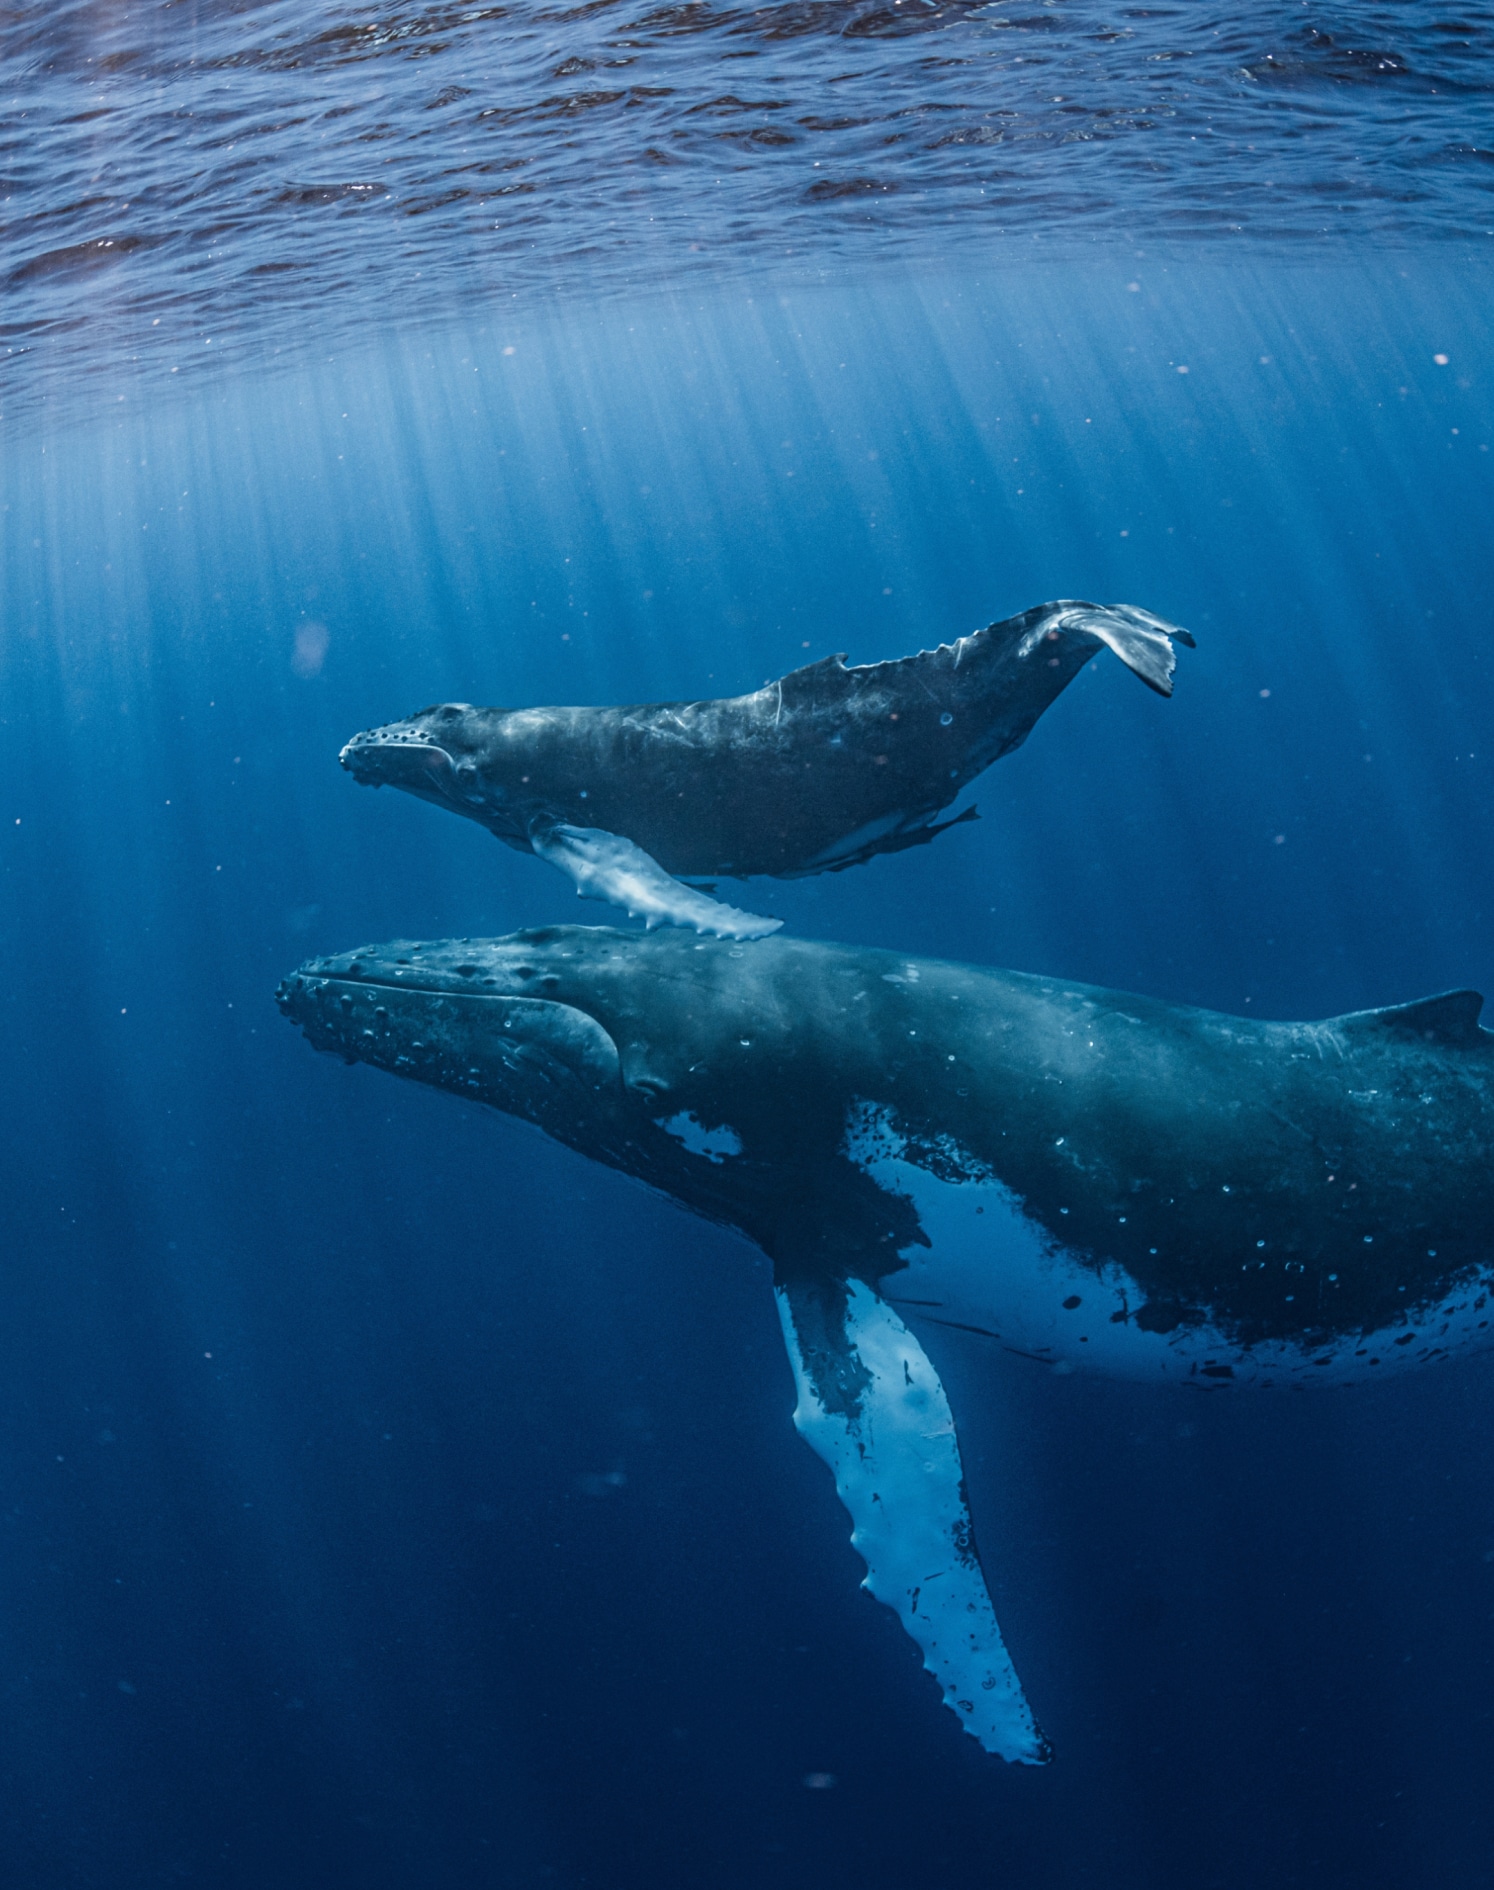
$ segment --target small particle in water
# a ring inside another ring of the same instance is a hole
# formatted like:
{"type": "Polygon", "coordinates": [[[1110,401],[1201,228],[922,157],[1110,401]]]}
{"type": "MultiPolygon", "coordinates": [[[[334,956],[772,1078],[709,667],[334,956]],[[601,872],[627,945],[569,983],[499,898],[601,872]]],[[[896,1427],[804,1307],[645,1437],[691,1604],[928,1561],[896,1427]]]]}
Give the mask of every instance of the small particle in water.
{"type": "Polygon", "coordinates": [[[1433,357],[1434,363],[1439,366],[1445,366],[1449,364],[1449,356],[1445,353],[1436,353],[1433,357]]]}
{"type": "Polygon", "coordinates": [[[837,1783],[836,1775],[828,1772],[812,1772],[805,1775],[803,1779],[803,1784],[806,1789],[820,1791],[832,1789],[837,1783]]]}
{"type": "Polygon", "coordinates": [[[940,725],[946,727],[952,724],[953,718],[951,712],[945,711],[940,715],[940,725]]]}

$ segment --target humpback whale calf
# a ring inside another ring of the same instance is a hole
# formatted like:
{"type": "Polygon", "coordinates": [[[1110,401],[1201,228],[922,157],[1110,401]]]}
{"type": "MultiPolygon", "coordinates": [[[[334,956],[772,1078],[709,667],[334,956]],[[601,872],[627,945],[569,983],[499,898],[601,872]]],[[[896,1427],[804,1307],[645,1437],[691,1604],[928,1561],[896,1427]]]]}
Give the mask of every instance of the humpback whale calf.
{"type": "Polygon", "coordinates": [[[1249,1021],[1065,981],[780,938],[749,948],[685,934],[555,926],[502,939],[386,945],[311,961],[281,984],[278,1001],[315,1046],[495,1106],[746,1236],[769,1255],[798,1393],[797,1426],[834,1472],[872,1593],[897,1611],[964,1726],[993,1754],[1038,1764],[1048,1753],[1003,1644],[975,1550],[952,1414],[917,1333],[930,1324],[972,1329],[1026,1358],[1207,1388],[1370,1379],[1488,1340],[1494,1312],[1494,1035],[1477,1024],[1482,999],[1468,990],[1312,1023],[1249,1021]]]}
{"type": "Polygon", "coordinates": [[[835,654],[736,698],[614,707],[540,707],[512,710],[447,703],[354,736],[339,760],[361,783],[396,786],[478,821],[513,848],[532,851],[570,876],[580,894],[622,907],[633,916],[739,940],[766,936],[782,923],[738,910],[681,881],[762,875],[795,877],[835,870],[931,840],[947,826],[936,818],[974,777],[1023,743],[1038,719],[1098,649],[1108,646],[1156,692],[1171,694],[1173,639],[1192,645],[1191,635],[1137,607],[1062,601],[1044,604],[939,648],[900,660],[850,668],[835,654]]]}

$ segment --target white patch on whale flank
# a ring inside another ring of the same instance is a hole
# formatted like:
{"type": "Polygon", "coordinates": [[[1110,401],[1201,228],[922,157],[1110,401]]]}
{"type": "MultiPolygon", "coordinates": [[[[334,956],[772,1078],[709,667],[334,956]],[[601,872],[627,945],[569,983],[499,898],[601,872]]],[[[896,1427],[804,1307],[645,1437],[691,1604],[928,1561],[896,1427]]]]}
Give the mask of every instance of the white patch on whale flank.
{"type": "Polygon", "coordinates": [[[713,1163],[720,1164],[726,1159],[742,1154],[743,1143],[739,1134],[727,1124],[709,1129],[690,1111],[682,1111],[659,1124],[665,1131],[683,1143],[687,1150],[704,1156],[713,1163]]]}
{"type": "Polygon", "coordinates": [[[912,1202],[928,1246],[913,1243],[901,1251],[906,1268],[881,1280],[883,1294],[915,1327],[923,1320],[974,1329],[1057,1370],[1085,1369],[1122,1377],[1218,1388],[1228,1384],[1339,1384],[1373,1378],[1467,1346],[1494,1344],[1494,1268],[1459,1285],[1436,1305],[1412,1309],[1392,1327],[1369,1334],[1348,1331],[1321,1343],[1272,1340],[1245,1347],[1208,1322],[1149,1332],[1135,1321],[1148,1296],[1129,1273],[1113,1259],[1096,1264],[1051,1238],[985,1164],[946,1135],[930,1151],[945,1174],[935,1173],[897,1127],[892,1107],[862,1100],[849,1109],[843,1150],[877,1185],[912,1202]]]}
{"type": "Polygon", "coordinates": [[[949,1137],[940,1138],[933,1151],[948,1180],[919,1164],[888,1107],[861,1102],[849,1113],[844,1146],[847,1156],[879,1186],[912,1202],[929,1245],[912,1244],[901,1252],[906,1268],[882,1281],[884,1295],[916,1324],[923,1318],[984,1331],[1010,1349],[1053,1365],[1083,1365],[1122,1376],[1188,1376],[1188,1366],[1172,1358],[1169,1336],[1140,1330],[1130,1318],[1146,1296],[1118,1265],[1097,1272],[1048,1237],[986,1165],[949,1137]]]}

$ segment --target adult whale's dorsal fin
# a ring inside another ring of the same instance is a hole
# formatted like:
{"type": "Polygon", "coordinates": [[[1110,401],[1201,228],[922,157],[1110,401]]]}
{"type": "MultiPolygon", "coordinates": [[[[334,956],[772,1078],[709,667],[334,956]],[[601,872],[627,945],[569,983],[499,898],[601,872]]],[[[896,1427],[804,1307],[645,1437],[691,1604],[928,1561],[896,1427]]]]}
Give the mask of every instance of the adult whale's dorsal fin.
{"type": "Polygon", "coordinates": [[[783,921],[754,915],[728,905],[672,878],[653,857],[628,838],[600,829],[557,824],[532,828],[529,837],[533,852],[568,875],[580,894],[621,908],[631,916],[644,918],[650,930],[660,923],[692,928],[702,935],[739,940],[760,939],[780,929],[783,921]]]}
{"type": "Polygon", "coordinates": [[[797,1386],[796,1428],[835,1473],[837,1491],[853,1520],[852,1544],[868,1566],[863,1587],[898,1614],[962,1725],[989,1751],[1013,1763],[1042,1764],[1052,1755],[1027,1703],[1001,1635],[976,1553],[955,1429],[942,1384],[922,1348],[893,1309],[870,1288],[855,1279],[846,1283],[792,1283],[776,1289],[785,1338],[797,1386]]]}
{"type": "Polygon", "coordinates": [[[1454,1046],[1474,1046],[1491,1034],[1480,1029],[1479,1018],[1485,1001],[1480,993],[1464,988],[1395,1006],[1346,1014],[1332,1020],[1334,1027],[1346,1034],[1357,1036],[1383,1032],[1454,1046]]]}

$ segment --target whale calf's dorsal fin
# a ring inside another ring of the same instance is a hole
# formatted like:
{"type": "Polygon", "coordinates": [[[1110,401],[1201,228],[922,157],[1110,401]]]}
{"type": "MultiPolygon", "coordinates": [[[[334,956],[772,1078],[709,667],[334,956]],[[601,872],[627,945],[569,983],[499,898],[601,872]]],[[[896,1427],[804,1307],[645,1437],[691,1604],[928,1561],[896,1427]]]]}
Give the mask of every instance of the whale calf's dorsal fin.
{"type": "Polygon", "coordinates": [[[1490,1034],[1482,1030],[1478,1022],[1484,1001],[1481,993],[1468,989],[1461,989],[1394,1006],[1346,1014],[1332,1020],[1334,1027],[1348,1035],[1361,1036],[1384,1032],[1455,1046],[1473,1046],[1490,1034]]]}

